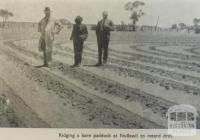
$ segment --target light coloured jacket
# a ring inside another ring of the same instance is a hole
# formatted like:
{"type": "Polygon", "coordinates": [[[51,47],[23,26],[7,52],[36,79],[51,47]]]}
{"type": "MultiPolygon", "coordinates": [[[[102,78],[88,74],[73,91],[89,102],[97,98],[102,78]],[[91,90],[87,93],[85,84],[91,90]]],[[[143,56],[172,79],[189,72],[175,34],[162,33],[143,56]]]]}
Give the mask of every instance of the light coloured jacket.
{"type": "Polygon", "coordinates": [[[49,52],[47,51],[52,51],[53,43],[55,34],[57,34],[61,31],[62,27],[61,23],[59,21],[55,20],[50,17],[49,21],[48,22],[46,26],[45,18],[42,19],[38,24],[38,32],[42,33],[41,34],[39,41],[39,47],[38,45],[39,51],[43,51],[42,41],[44,38],[46,45],[46,51],[49,52]]]}

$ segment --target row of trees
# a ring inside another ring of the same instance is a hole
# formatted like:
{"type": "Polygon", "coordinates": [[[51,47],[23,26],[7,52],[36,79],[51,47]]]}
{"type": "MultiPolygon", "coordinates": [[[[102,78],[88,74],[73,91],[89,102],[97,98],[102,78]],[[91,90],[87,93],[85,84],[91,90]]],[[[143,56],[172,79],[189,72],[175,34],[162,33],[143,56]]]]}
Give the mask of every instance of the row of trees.
{"type": "Polygon", "coordinates": [[[193,19],[193,24],[195,25],[189,26],[184,23],[174,24],[173,23],[171,29],[174,30],[174,29],[178,31],[179,30],[184,30],[185,29],[189,31],[190,30],[194,30],[196,34],[197,33],[200,33],[200,28],[199,23],[200,25],[200,19],[196,18],[193,19]]]}
{"type": "MultiPolygon", "coordinates": [[[[130,18],[132,21],[132,27],[133,25],[132,30],[135,31],[136,29],[136,23],[140,20],[138,19],[145,15],[146,14],[142,11],[141,7],[145,5],[145,3],[140,1],[135,1],[133,2],[129,2],[125,4],[124,8],[126,11],[130,11],[131,13],[130,18]]],[[[0,9],[0,16],[2,19],[2,23],[0,25],[1,27],[5,27],[6,23],[10,17],[13,17],[14,15],[13,13],[9,11],[4,9],[0,9]]]]}
{"type": "MultiPolygon", "coordinates": [[[[187,26],[185,23],[180,23],[177,25],[178,24],[174,24],[173,23],[172,28],[176,29],[174,28],[178,28],[182,30],[188,27],[187,26]]],[[[200,19],[196,18],[194,18],[193,21],[193,23],[195,27],[199,26],[200,20],[200,19]]]]}
{"type": "Polygon", "coordinates": [[[9,11],[4,9],[0,9],[0,17],[2,17],[2,25],[0,26],[5,27],[7,20],[8,22],[9,17],[13,17],[15,15],[13,13],[9,11]]]}
{"type": "MultiPolygon", "coordinates": [[[[124,5],[124,9],[127,11],[130,11],[130,18],[132,21],[132,28],[130,28],[130,24],[128,25],[127,25],[122,21],[120,26],[118,26],[119,30],[129,30],[135,31],[136,29],[136,25],[140,18],[145,15],[145,14],[142,9],[142,8],[145,4],[144,2],[140,1],[134,1],[132,2],[128,2],[124,5]]],[[[13,17],[14,15],[13,13],[9,11],[4,9],[0,9],[0,16],[2,19],[2,24],[0,24],[1,27],[5,27],[6,23],[10,17],[13,17]]],[[[184,23],[180,23],[177,25],[178,24],[173,24],[171,28],[174,29],[179,29],[181,30],[191,28],[191,26],[189,27],[184,23]]],[[[200,19],[196,18],[195,17],[193,21],[194,25],[195,31],[198,32],[198,29],[200,33],[200,31],[199,27],[200,21],[200,19]]],[[[65,19],[60,20],[64,23],[70,23],[65,19]]]]}
{"type": "MultiPolygon", "coordinates": [[[[144,2],[138,1],[133,1],[135,2],[130,2],[126,3],[124,7],[125,9],[126,10],[131,12],[131,14],[130,18],[132,21],[133,28],[132,29],[134,32],[136,29],[136,24],[142,16],[146,15],[145,14],[142,10],[142,8],[145,4],[144,2]]],[[[187,29],[188,31],[193,30],[196,32],[194,33],[200,33],[200,18],[195,18],[193,20],[193,24],[195,25],[191,26],[188,26],[184,23],[174,24],[172,25],[171,29],[182,30],[187,29]]],[[[125,28],[127,28],[125,24],[124,23],[123,21],[119,27],[119,30],[125,30],[125,28]]],[[[157,28],[156,26],[155,29],[157,28]]]]}
{"type": "Polygon", "coordinates": [[[182,30],[188,27],[187,26],[185,23],[179,23],[178,25],[176,24],[172,24],[172,27],[170,28],[174,29],[178,29],[182,30]]]}

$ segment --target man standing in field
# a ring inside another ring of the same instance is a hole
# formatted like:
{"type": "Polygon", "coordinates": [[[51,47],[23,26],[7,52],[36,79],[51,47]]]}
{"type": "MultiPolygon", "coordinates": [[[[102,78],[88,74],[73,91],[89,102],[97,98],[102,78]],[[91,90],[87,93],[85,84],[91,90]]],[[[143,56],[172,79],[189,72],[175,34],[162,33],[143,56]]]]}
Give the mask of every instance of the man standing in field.
{"type": "Polygon", "coordinates": [[[81,65],[82,57],[82,53],[84,41],[87,39],[88,35],[88,31],[86,25],[82,24],[82,20],[83,20],[81,16],[77,16],[75,19],[75,25],[74,23],[72,33],[70,39],[71,40],[73,40],[74,50],[74,65],[71,67],[79,67],[81,65]]]}
{"type": "Polygon", "coordinates": [[[41,51],[43,52],[44,62],[44,67],[49,67],[50,64],[52,60],[52,52],[54,37],[54,35],[59,33],[61,30],[61,24],[57,21],[52,19],[51,15],[51,11],[49,7],[47,7],[44,9],[45,17],[39,22],[38,26],[38,30],[41,34],[39,42],[39,51],[41,51]]]}
{"type": "Polygon", "coordinates": [[[105,64],[107,63],[108,53],[108,47],[110,39],[110,32],[114,30],[114,26],[112,21],[108,19],[108,14],[105,10],[102,15],[103,17],[103,19],[99,21],[96,28],[96,32],[98,45],[98,64],[97,62],[96,66],[102,66],[100,65],[105,64]],[[103,64],[102,61],[102,53],[103,55],[103,64]]]}

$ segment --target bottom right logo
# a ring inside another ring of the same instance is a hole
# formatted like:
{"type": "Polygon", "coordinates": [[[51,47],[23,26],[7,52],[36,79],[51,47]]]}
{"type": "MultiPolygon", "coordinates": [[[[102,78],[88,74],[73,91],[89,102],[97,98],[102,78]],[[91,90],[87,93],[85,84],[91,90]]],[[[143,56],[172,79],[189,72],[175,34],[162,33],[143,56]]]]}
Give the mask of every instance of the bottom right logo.
{"type": "Polygon", "coordinates": [[[167,115],[168,117],[168,133],[174,136],[192,136],[196,135],[196,126],[198,114],[196,108],[190,105],[182,104],[180,105],[176,105],[169,108],[168,111],[167,115]]]}

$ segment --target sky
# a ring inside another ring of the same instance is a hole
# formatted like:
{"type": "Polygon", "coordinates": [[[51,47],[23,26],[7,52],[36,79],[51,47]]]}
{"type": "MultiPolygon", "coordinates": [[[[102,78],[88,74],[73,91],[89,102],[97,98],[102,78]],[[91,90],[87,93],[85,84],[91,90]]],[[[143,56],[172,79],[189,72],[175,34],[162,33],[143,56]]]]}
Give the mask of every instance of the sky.
{"type": "MultiPolygon", "coordinates": [[[[106,10],[109,14],[109,18],[116,24],[120,24],[123,20],[126,24],[131,23],[130,16],[130,12],[124,10],[124,6],[127,2],[135,0],[0,0],[0,9],[6,9],[14,13],[14,17],[9,20],[16,21],[21,21],[38,22],[44,15],[43,11],[45,6],[49,6],[51,8],[53,17],[57,18],[57,19],[61,18],[65,18],[73,22],[76,15],[80,15],[84,18],[83,22],[89,24],[96,24],[101,17],[102,11],[106,10]]],[[[200,0],[139,0],[145,2],[145,6],[141,7],[146,14],[140,19],[138,23],[140,25],[151,25],[155,26],[157,21],[159,15],[158,26],[165,27],[169,27],[176,22],[177,24],[182,22],[192,26],[194,17],[200,18],[200,0]]]]}

